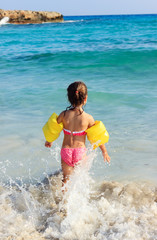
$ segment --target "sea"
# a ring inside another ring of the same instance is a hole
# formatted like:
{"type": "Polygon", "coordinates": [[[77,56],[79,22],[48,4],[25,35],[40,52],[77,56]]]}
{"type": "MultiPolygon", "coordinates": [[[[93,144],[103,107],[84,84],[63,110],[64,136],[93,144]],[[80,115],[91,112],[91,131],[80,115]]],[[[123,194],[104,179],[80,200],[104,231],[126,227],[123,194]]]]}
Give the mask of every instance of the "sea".
{"type": "Polygon", "coordinates": [[[64,22],[20,25],[8,24],[0,25],[0,240],[7,240],[131,240],[157,240],[157,15],[124,15],[92,16],[64,16],[64,22]],[[60,151],[63,138],[63,132],[53,144],[51,149],[45,148],[45,142],[42,127],[54,111],[58,114],[69,106],[66,89],[73,81],[84,81],[88,88],[88,99],[84,110],[93,116],[94,120],[101,120],[105,125],[110,137],[106,147],[111,158],[110,165],[103,161],[100,149],[93,150],[89,142],[87,140],[87,156],[75,170],[65,188],[62,187],[62,176],[60,158],[60,151]]]}

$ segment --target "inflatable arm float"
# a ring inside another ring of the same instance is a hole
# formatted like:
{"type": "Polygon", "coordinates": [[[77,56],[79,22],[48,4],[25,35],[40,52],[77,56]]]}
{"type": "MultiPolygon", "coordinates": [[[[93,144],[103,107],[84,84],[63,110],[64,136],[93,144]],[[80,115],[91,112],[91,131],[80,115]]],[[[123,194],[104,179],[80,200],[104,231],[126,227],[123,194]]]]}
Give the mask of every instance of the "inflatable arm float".
{"type": "Polygon", "coordinates": [[[95,121],[95,125],[94,125],[86,130],[85,132],[87,133],[87,137],[90,142],[93,146],[93,150],[94,149],[98,147],[103,144],[107,143],[109,139],[109,135],[106,129],[104,124],[100,121],[95,121]]]}
{"type": "MultiPolygon", "coordinates": [[[[101,121],[95,121],[95,125],[94,125],[86,130],[87,136],[88,139],[93,146],[93,150],[94,149],[98,147],[103,144],[107,143],[109,139],[109,135],[104,125],[101,121]]],[[[55,141],[60,135],[60,134],[63,129],[63,123],[58,124],[57,121],[58,115],[55,113],[53,113],[50,117],[46,123],[43,128],[43,131],[46,141],[51,142],[55,141]]]]}
{"type": "Polygon", "coordinates": [[[63,123],[58,124],[57,121],[58,115],[55,113],[53,113],[48,120],[48,123],[47,121],[43,128],[43,131],[46,141],[51,142],[55,141],[59,136],[63,128],[63,123]]]}

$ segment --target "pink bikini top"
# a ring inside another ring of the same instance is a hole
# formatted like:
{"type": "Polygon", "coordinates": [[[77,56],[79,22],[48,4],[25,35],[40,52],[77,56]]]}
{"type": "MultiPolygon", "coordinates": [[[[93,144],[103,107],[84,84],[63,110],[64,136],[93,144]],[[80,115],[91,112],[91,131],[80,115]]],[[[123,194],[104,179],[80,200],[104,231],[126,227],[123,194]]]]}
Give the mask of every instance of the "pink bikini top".
{"type": "Polygon", "coordinates": [[[83,130],[84,131],[76,131],[72,132],[69,130],[63,128],[63,130],[64,134],[69,135],[78,136],[82,136],[86,134],[87,133],[83,130]]]}

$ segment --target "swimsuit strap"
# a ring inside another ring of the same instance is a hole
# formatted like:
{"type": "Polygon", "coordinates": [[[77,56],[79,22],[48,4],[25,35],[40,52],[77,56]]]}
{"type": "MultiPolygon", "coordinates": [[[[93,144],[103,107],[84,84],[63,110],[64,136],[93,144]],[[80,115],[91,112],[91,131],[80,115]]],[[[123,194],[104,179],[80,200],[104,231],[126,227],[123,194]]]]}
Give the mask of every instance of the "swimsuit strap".
{"type": "Polygon", "coordinates": [[[69,130],[63,128],[63,130],[64,134],[69,135],[78,136],[82,136],[86,134],[86,132],[84,130],[80,131],[76,131],[72,132],[69,130]]]}

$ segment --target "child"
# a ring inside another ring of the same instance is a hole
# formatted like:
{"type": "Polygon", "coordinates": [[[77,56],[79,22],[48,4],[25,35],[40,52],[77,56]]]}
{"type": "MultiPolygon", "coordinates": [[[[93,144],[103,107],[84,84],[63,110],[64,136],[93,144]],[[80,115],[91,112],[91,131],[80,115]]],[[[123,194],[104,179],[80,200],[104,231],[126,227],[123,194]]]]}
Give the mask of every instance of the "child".
{"type": "Polygon", "coordinates": [[[86,85],[82,82],[75,82],[70,84],[67,90],[68,99],[71,105],[65,111],[61,112],[59,116],[54,113],[49,119],[43,128],[43,131],[46,138],[45,147],[51,147],[53,142],[59,135],[63,128],[64,136],[61,152],[61,163],[63,174],[63,182],[66,183],[70,176],[73,172],[75,165],[79,163],[86,153],[86,149],[85,145],[86,135],[91,143],[96,145],[94,147],[95,149],[98,145],[100,147],[105,162],[105,160],[110,163],[110,158],[107,152],[105,145],[100,143],[106,143],[109,137],[105,127],[102,122],[94,121],[92,116],[84,112],[83,106],[87,103],[87,89],[86,85]]]}

